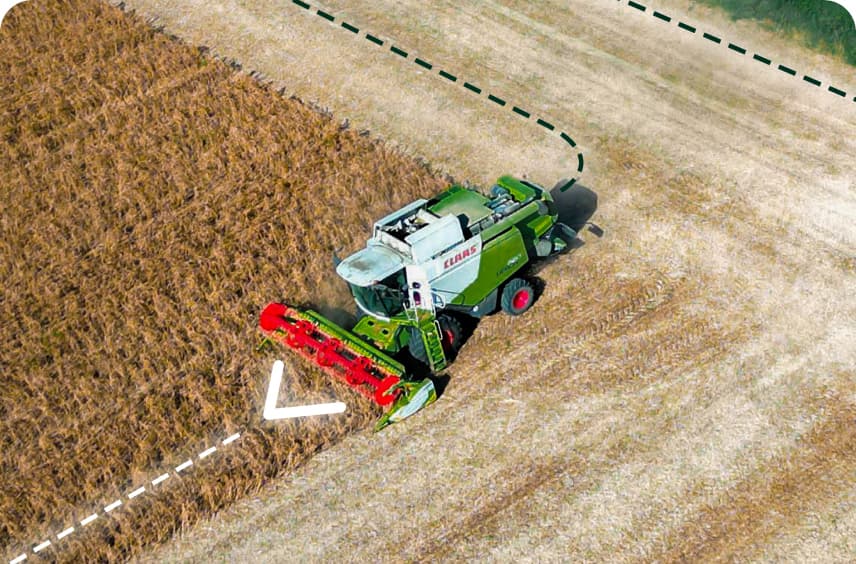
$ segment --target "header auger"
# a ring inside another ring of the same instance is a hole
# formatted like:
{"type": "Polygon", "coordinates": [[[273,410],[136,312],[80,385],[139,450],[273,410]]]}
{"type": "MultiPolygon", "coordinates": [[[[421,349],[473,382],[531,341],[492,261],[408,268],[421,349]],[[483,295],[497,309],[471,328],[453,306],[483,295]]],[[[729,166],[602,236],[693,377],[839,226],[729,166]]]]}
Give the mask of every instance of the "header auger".
{"type": "Polygon", "coordinates": [[[531,261],[561,252],[577,236],[574,230],[558,221],[558,213],[551,194],[540,185],[503,175],[486,196],[476,190],[454,185],[430,200],[420,199],[377,221],[366,247],[337,264],[336,273],[348,283],[357,306],[358,322],[349,332],[311,310],[302,311],[280,303],[269,304],[261,314],[260,325],[263,333],[293,349],[386,410],[375,430],[407,417],[436,400],[436,392],[432,379],[413,380],[399,360],[406,349],[412,358],[423,363],[435,374],[443,370],[457,352],[461,338],[460,316],[483,317],[499,308],[511,315],[520,315],[530,308],[536,296],[530,282],[516,275],[531,261]]]}

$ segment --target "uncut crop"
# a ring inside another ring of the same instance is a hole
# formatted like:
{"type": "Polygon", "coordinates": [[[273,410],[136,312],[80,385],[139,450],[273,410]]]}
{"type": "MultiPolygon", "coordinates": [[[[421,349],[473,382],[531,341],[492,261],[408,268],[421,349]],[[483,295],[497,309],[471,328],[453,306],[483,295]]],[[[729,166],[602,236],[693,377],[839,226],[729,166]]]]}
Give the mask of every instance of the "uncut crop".
{"type": "Polygon", "coordinates": [[[110,5],[91,0],[64,2],[34,0],[14,7],[0,28],[0,106],[3,143],[0,147],[0,339],[0,456],[3,486],[0,495],[0,542],[10,558],[70,525],[233,432],[243,431],[242,439],[186,472],[63,540],[42,554],[65,561],[124,558],[288,471],[346,433],[367,427],[377,411],[303,362],[293,361],[282,386],[287,397],[308,401],[346,397],[349,409],[344,415],[262,425],[261,408],[271,361],[287,354],[277,349],[258,352],[257,314],[269,300],[311,304],[343,321],[352,310],[345,286],[332,275],[331,251],[351,252],[363,244],[372,220],[413,198],[437,192],[443,181],[420,165],[193,48],[179,43],[110,5]]]}

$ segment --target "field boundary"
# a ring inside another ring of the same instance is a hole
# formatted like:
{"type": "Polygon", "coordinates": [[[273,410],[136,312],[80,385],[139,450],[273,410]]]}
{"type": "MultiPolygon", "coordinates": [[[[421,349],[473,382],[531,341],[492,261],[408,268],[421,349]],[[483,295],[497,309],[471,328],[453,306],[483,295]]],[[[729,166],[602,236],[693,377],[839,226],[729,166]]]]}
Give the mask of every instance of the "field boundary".
{"type": "MultiPolygon", "coordinates": [[[[41,542],[32,546],[32,553],[37,554],[51,546],[55,542],[61,540],[89,525],[102,516],[106,516],[126,503],[148,492],[154,492],[153,488],[169,479],[173,474],[177,475],[191,467],[197,462],[209,457],[218,451],[217,444],[221,447],[227,446],[241,438],[242,430],[227,437],[215,445],[205,448],[194,458],[189,458],[184,462],[174,467],[172,473],[164,472],[140,486],[132,490],[123,496],[104,506],[101,510],[97,510],[79,521],[78,525],[71,525],[58,533],[47,538],[41,542]]],[[[10,560],[8,564],[19,564],[28,558],[29,552],[24,552],[10,560]]]]}
{"type": "MultiPolygon", "coordinates": [[[[650,13],[655,18],[662,22],[672,24],[684,31],[718,45],[727,45],[728,50],[732,53],[743,56],[749,56],[746,48],[731,42],[727,42],[723,39],[710,33],[701,31],[698,27],[676,19],[653,8],[650,13]]],[[[770,68],[774,68],[773,60],[758,53],[753,53],[752,59],[770,68]]],[[[783,64],[779,64],[775,67],[781,72],[796,78],[800,73],[789,66],[783,64]]],[[[803,83],[819,88],[824,84],[812,76],[804,74],[802,78],[803,83]]],[[[846,100],[847,92],[829,84],[826,90],[842,99],[846,100]]],[[[643,13],[647,13],[648,7],[633,0],[628,0],[627,5],[643,13]]],[[[856,95],[851,100],[856,103],[856,95]]],[[[623,0],[617,0],[620,4],[623,0]]]]}
{"type": "MultiPolygon", "coordinates": [[[[558,131],[553,123],[539,116],[535,116],[529,111],[492,92],[486,92],[480,87],[459,77],[415,55],[411,57],[410,53],[390,40],[385,40],[354,25],[338,17],[339,24],[338,28],[349,32],[366,40],[376,46],[381,47],[389,46],[388,52],[412,62],[422,69],[429,71],[436,71],[436,75],[451,83],[459,84],[471,94],[478,96],[494,105],[509,110],[515,115],[523,119],[532,121],[551,133],[556,134],[572,148],[577,149],[577,175],[566,182],[559,188],[563,193],[577,182],[584,169],[584,157],[573,138],[566,131],[558,131]]],[[[307,11],[332,24],[336,23],[337,17],[330,13],[300,0],[292,0],[293,4],[307,11]]]]}

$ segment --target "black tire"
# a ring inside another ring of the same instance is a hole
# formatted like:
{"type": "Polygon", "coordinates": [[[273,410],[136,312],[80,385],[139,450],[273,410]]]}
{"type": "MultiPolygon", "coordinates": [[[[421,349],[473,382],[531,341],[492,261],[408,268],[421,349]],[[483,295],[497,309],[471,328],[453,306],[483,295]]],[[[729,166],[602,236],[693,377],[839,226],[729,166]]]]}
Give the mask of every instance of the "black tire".
{"type": "Polygon", "coordinates": [[[409,329],[410,333],[410,337],[408,345],[408,349],[411,356],[416,360],[426,365],[429,365],[428,355],[420,332],[417,328],[413,327],[409,329]]]}
{"type": "Polygon", "coordinates": [[[516,316],[523,314],[531,307],[535,299],[534,289],[530,283],[520,278],[514,278],[507,283],[503,289],[501,297],[501,306],[503,311],[509,315],[516,316]]]}
{"type": "MultiPolygon", "coordinates": [[[[455,318],[447,314],[441,314],[437,318],[440,326],[441,336],[445,353],[448,358],[453,358],[460,348],[460,343],[462,336],[462,328],[460,322],[455,318]]],[[[408,348],[410,355],[416,360],[426,365],[429,365],[428,355],[420,332],[415,328],[411,327],[408,348]]]]}

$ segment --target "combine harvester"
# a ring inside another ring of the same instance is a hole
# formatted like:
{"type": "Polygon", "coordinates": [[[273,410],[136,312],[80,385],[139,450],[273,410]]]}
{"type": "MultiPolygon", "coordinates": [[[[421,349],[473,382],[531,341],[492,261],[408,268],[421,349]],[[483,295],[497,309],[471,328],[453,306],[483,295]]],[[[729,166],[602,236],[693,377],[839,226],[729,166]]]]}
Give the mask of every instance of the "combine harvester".
{"type": "Polygon", "coordinates": [[[262,312],[259,325],[267,338],[282,342],[379,405],[388,409],[376,425],[377,430],[411,415],[437,399],[432,379],[414,380],[407,375],[404,365],[392,356],[406,350],[436,374],[445,368],[458,350],[462,328],[456,316],[464,315],[480,318],[495,311],[498,305],[509,315],[519,315],[528,310],[536,297],[531,283],[516,275],[531,261],[561,252],[577,236],[574,230],[559,222],[556,206],[550,193],[541,186],[508,176],[500,177],[487,197],[476,190],[454,185],[430,200],[420,199],[376,222],[366,248],[337,263],[336,273],[349,284],[358,310],[358,322],[350,332],[311,310],[302,311],[281,303],[270,303],[262,312]]]}

